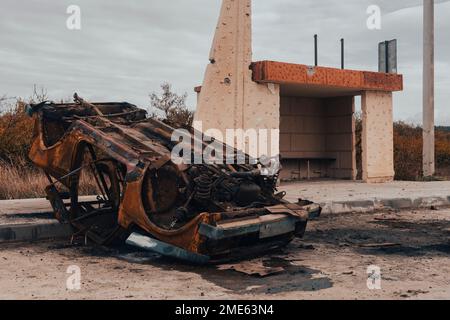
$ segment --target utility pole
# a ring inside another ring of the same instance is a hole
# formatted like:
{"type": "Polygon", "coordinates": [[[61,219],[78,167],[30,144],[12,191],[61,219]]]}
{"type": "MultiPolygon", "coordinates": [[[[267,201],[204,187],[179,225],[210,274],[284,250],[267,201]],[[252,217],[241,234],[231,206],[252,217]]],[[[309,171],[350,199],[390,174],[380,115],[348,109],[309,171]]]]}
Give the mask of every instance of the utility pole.
{"type": "Polygon", "coordinates": [[[423,5],[423,171],[424,177],[432,177],[435,173],[435,126],[434,103],[434,20],[434,0],[424,0],[423,5]]]}

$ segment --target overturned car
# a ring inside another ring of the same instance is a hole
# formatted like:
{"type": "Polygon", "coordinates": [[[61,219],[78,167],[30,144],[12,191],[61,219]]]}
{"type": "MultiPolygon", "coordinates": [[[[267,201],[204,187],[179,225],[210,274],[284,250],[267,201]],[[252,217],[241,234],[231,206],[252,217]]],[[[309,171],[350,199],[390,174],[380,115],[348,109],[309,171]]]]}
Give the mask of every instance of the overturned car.
{"type": "MultiPolygon", "coordinates": [[[[46,102],[28,106],[29,113],[35,120],[33,140],[29,156],[36,165],[44,170],[49,182],[46,192],[58,221],[72,225],[75,234],[84,236],[102,245],[125,241],[131,245],[195,263],[213,263],[244,258],[284,246],[297,237],[303,237],[309,215],[320,215],[320,207],[308,201],[300,201],[294,204],[283,200],[285,193],[276,193],[277,174],[269,175],[261,174],[261,165],[239,164],[230,165],[186,164],[176,164],[171,158],[171,153],[177,142],[172,141],[173,128],[155,119],[147,118],[146,111],[128,103],[88,103],[75,94],[75,102],[61,104],[46,102]],[[98,186],[95,197],[81,197],[80,192],[80,180],[86,176],[98,186]]],[[[205,142],[198,142],[205,148],[205,142]]]]}

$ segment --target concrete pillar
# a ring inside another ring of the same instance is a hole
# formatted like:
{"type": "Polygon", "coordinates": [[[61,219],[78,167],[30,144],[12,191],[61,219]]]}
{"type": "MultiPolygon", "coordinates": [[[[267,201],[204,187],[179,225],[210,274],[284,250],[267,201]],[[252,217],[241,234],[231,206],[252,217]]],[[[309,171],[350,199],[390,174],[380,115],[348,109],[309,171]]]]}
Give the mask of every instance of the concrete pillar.
{"type": "Polygon", "coordinates": [[[395,173],[394,171],[393,116],[392,92],[367,91],[362,94],[362,165],[363,181],[371,183],[377,183],[393,181],[395,173]]]}
{"type": "Polygon", "coordinates": [[[210,62],[206,70],[202,87],[198,97],[198,102],[194,121],[202,121],[203,131],[210,129],[219,129],[225,137],[225,129],[279,129],[280,120],[279,111],[280,102],[279,91],[279,85],[271,84],[259,84],[252,81],[252,72],[250,68],[252,61],[252,29],[251,0],[223,0],[222,7],[210,54],[210,62]]]}
{"type": "Polygon", "coordinates": [[[423,22],[424,26],[423,39],[423,93],[423,170],[425,178],[435,175],[435,132],[434,99],[434,0],[424,0],[424,11],[423,22]]]}

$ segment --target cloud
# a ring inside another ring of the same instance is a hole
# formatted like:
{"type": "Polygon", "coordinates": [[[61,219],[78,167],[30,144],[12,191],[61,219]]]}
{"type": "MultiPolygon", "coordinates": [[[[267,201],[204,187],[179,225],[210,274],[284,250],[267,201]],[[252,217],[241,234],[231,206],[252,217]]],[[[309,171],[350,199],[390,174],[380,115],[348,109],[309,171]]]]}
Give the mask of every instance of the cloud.
{"type": "MultiPolygon", "coordinates": [[[[201,0],[142,1],[72,0],[2,0],[0,4],[0,95],[28,96],[34,84],[45,86],[53,99],[68,98],[75,90],[90,100],[126,100],[142,106],[148,105],[148,93],[158,89],[161,82],[170,81],[178,92],[188,92],[190,106],[195,106],[194,86],[201,84],[220,7],[221,1],[201,0]],[[66,7],[71,4],[80,5],[82,12],[82,31],[69,31],[66,27],[66,7]]],[[[319,34],[319,61],[321,65],[340,66],[339,38],[346,38],[346,64],[347,68],[377,70],[377,43],[386,39],[397,38],[399,42],[399,71],[405,75],[405,91],[395,95],[395,118],[407,119],[421,113],[422,35],[422,0],[347,0],[343,1],[325,0],[257,0],[253,2],[254,20],[254,60],[269,59],[309,64],[313,62],[312,35],[319,34]],[[382,31],[371,31],[366,28],[366,8],[372,4],[379,5],[382,11],[382,31]]],[[[436,109],[441,119],[450,119],[450,112],[446,105],[449,97],[450,44],[448,40],[450,1],[436,1],[436,109]]]]}

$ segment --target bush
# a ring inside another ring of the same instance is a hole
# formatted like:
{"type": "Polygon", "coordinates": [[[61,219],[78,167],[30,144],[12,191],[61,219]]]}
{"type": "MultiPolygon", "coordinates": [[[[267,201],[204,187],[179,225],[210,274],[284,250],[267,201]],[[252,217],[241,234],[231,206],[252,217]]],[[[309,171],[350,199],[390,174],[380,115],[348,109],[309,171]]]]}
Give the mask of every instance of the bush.
{"type": "Polygon", "coordinates": [[[422,129],[419,127],[415,127],[402,122],[396,122],[394,125],[394,164],[396,176],[395,177],[396,180],[419,180],[422,176],[422,148],[423,144],[422,135],[422,129]]]}
{"type": "MultiPolygon", "coordinates": [[[[394,123],[394,157],[395,179],[399,180],[414,181],[422,179],[423,174],[422,161],[423,140],[421,127],[408,124],[400,121],[394,123]]],[[[450,127],[436,127],[436,176],[450,177],[450,127]]],[[[362,170],[361,157],[362,150],[361,146],[362,124],[361,116],[357,113],[356,118],[356,153],[357,161],[358,179],[362,178],[361,170],[362,170]]]]}
{"type": "Polygon", "coordinates": [[[194,112],[188,109],[186,105],[187,93],[180,95],[173,92],[170,83],[163,83],[161,86],[162,92],[160,96],[154,91],[150,96],[150,100],[151,116],[158,119],[175,128],[184,128],[189,129],[192,125],[194,117],[194,112]],[[163,116],[159,116],[161,112],[163,116]]]}
{"type": "Polygon", "coordinates": [[[25,107],[26,103],[19,99],[12,108],[1,114],[0,119],[0,160],[13,163],[16,161],[21,161],[28,158],[28,154],[32,137],[34,123],[32,118],[29,117],[25,112],[25,107]]]}

